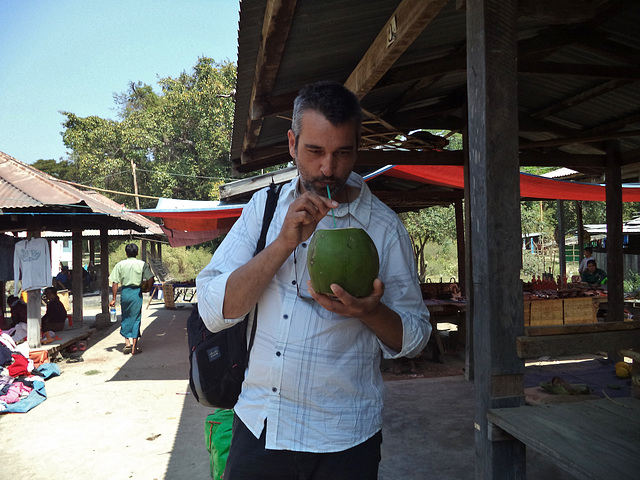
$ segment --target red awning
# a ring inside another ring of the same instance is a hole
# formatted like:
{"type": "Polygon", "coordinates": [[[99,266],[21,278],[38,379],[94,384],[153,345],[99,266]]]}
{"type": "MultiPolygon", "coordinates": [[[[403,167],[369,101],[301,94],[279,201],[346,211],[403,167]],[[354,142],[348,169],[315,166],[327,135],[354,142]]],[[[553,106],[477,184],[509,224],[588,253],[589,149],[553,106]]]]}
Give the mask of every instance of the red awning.
{"type": "MultiPolygon", "coordinates": [[[[605,185],[591,184],[559,180],[528,174],[520,173],[520,198],[559,200],[606,201],[605,185]]],[[[425,183],[463,189],[464,183],[463,167],[459,166],[393,166],[380,174],[425,183]]],[[[640,202],[640,187],[623,187],[622,198],[624,202],[640,202]]]]}
{"type": "MultiPolygon", "coordinates": [[[[171,246],[197,245],[228,232],[242,212],[242,205],[195,209],[161,209],[135,210],[134,212],[145,216],[162,218],[164,223],[161,227],[168,237],[171,246]]],[[[605,186],[560,180],[520,173],[520,192],[522,198],[560,200],[606,201],[605,186]]],[[[366,180],[381,175],[385,175],[418,182],[460,189],[464,188],[463,167],[459,166],[387,166],[365,177],[366,180]]],[[[623,202],[640,202],[640,187],[623,187],[623,202]]]]}

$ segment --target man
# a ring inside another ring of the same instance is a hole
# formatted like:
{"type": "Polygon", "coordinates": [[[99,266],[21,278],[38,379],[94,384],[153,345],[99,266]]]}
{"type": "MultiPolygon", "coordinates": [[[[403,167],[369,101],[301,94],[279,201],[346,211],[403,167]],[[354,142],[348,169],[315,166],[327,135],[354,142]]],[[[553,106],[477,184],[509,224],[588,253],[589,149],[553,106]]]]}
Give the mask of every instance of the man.
{"type": "Polygon", "coordinates": [[[583,253],[584,253],[584,257],[580,262],[578,270],[579,274],[583,274],[587,269],[587,264],[589,260],[592,260],[592,247],[587,246],[586,248],[585,246],[583,253]]]}
{"type": "Polygon", "coordinates": [[[397,215],[371,194],[362,177],[352,172],[360,139],[362,113],[357,97],[337,83],[322,82],[305,87],[295,100],[292,127],[288,134],[290,152],[300,175],[283,188],[267,237],[266,248],[253,258],[260,231],[266,198],[266,189],[255,194],[209,264],[197,278],[200,314],[211,331],[218,331],[240,320],[258,303],[257,329],[243,388],[236,407],[233,437],[224,479],[376,479],[380,457],[383,384],[380,368],[381,354],[388,358],[413,357],[425,347],[430,333],[429,315],[421,296],[411,242],[397,215]],[[338,228],[351,226],[365,229],[376,244],[380,257],[380,271],[371,296],[356,299],[335,283],[331,288],[336,298],[313,292],[305,263],[309,238],[316,229],[333,229],[332,208],[338,228]]]}
{"type": "Polygon", "coordinates": [[[129,244],[124,248],[128,258],[116,264],[110,276],[112,284],[112,300],[109,305],[113,307],[116,303],[116,298],[119,284],[122,285],[121,298],[121,311],[122,317],[120,334],[125,338],[124,354],[130,353],[134,355],[141,352],[137,345],[140,334],[142,311],[142,292],[140,287],[143,281],[149,281],[153,283],[154,279],[148,264],[135,258],[138,253],[138,246],[134,244],[129,244]]]}
{"type": "Polygon", "coordinates": [[[20,298],[13,295],[8,295],[7,302],[9,306],[11,314],[11,323],[10,328],[15,327],[19,323],[27,323],[27,305],[20,298]]]}
{"type": "Polygon", "coordinates": [[[67,319],[67,312],[65,307],[59,299],[56,288],[52,287],[49,287],[44,290],[44,294],[47,303],[46,312],[43,316],[41,322],[41,330],[44,332],[50,331],[59,332],[64,329],[65,322],[67,319]]]}
{"type": "Polygon", "coordinates": [[[597,268],[596,260],[590,259],[587,263],[587,269],[581,274],[582,281],[594,286],[598,286],[606,284],[607,276],[606,272],[601,269],[597,268]]]}
{"type": "Polygon", "coordinates": [[[68,266],[63,265],[60,272],[55,276],[55,282],[56,290],[66,290],[64,289],[70,290],[70,282],[71,278],[68,266]]]}

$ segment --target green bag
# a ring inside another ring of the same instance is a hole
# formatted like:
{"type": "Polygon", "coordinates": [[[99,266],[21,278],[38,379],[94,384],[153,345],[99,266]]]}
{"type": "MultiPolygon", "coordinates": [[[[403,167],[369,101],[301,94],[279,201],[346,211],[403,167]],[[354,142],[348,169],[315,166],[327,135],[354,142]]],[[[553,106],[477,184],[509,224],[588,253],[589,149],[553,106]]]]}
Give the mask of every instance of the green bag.
{"type": "Polygon", "coordinates": [[[232,434],[232,427],[234,416],[233,410],[227,409],[217,409],[214,413],[207,416],[205,423],[205,441],[208,452],[209,452],[211,477],[217,480],[221,480],[225,468],[230,446],[232,434]]]}

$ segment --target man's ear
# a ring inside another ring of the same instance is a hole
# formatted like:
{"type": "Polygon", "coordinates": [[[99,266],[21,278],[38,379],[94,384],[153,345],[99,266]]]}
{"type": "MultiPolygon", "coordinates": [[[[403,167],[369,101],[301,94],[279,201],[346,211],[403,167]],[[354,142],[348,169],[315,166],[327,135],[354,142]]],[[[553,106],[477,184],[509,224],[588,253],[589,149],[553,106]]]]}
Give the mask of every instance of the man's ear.
{"type": "Polygon", "coordinates": [[[296,154],[296,140],[294,132],[290,129],[288,132],[288,136],[289,152],[295,164],[296,154]]]}

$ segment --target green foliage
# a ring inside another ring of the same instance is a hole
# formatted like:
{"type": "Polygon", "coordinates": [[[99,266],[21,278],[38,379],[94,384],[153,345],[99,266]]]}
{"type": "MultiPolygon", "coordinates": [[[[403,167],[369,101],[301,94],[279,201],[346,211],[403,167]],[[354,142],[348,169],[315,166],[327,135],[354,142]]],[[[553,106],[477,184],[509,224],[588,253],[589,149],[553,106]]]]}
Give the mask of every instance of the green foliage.
{"type": "Polygon", "coordinates": [[[163,249],[163,262],[172,278],[181,281],[192,280],[207,266],[211,259],[211,254],[207,248],[196,248],[178,247],[178,248],[163,249]]]}
{"type": "MultiPolygon", "coordinates": [[[[154,93],[152,86],[131,82],[126,93],[114,95],[114,101],[119,107],[118,122],[93,116],[82,118],[70,112],[62,112],[65,117],[63,139],[66,146],[72,150],[71,160],[81,173],[81,182],[98,187],[133,193],[132,163],[136,164],[138,189],[141,195],[187,199],[217,199],[217,184],[231,177],[229,155],[234,108],[235,66],[231,63],[216,64],[211,58],[201,57],[190,74],[184,72],[177,78],[165,77],[158,82],[161,94],[154,93]]],[[[135,199],[129,196],[117,196],[113,199],[133,208],[135,199]]],[[[141,199],[141,208],[155,206],[155,200],[141,199]]]]}
{"type": "Polygon", "coordinates": [[[630,293],[636,297],[640,296],[640,273],[638,272],[629,271],[623,280],[623,284],[624,292],[630,293]]]}
{"type": "MultiPolygon", "coordinates": [[[[162,248],[162,261],[168,272],[170,278],[177,281],[185,281],[194,279],[206,265],[210,262],[212,254],[210,245],[206,245],[198,248],[192,247],[162,248]]],[[[128,243],[133,243],[137,244],[140,250],[141,246],[141,241],[124,241],[120,242],[109,242],[117,244],[116,248],[109,255],[109,264],[111,271],[116,263],[126,258],[125,247],[128,243]]],[[[137,257],[140,259],[142,255],[139,253],[137,257]]]]}
{"type": "Polygon", "coordinates": [[[31,166],[56,178],[71,181],[78,181],[80,173],[74,163],[68,160],[61,160],[57,162],[53,159],[40,159],[35,162],[31,166]]]}
{"type": "MultiPolygon", "coordinates": [[[[452,242],[455,246],[456,236],[455,211],[453,206],[446,207],[435,207],[423,209],[416,212],[409,212],[400,214],[400,217],[404,224],[411,238],[417,263],[419,276],[423,279],[428,273],[427,268],[430,260],[434,258],[431,251],[426,248],[428,243],[444,245],[452,242]]],[[[455,267],[457,272],[457,263],[455,267]]]]}
{"type": "Polygon", "coordinates": [[[448,282],[453,277],[459,281],[458,273],[457,254],[456,243],[449,240],[443,243],[428,242],[425,246],[425,256],[427,263],[424,276],[420,277],[422,281],[428,278],[435,282],[441,281],[448,282]]]}

